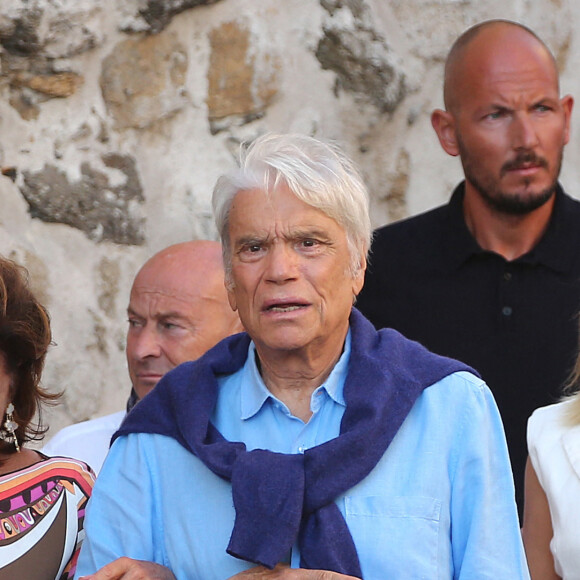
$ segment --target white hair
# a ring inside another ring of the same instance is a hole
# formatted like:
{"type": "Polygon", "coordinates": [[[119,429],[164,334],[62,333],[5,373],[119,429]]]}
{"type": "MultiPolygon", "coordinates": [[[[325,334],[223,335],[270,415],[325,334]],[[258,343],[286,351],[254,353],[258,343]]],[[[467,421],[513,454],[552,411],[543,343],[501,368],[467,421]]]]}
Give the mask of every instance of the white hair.
{"type": "Polygon", "coordinates": [[[212,202],[215,221],[222,243],[226,281],[231,283],[231,251],[229,235],[229,214],[233,200],[238,192],[257,188],[268,195],[284,184],[301,201],[321,211],[344,228],[350,255],[350,269],[353,276],[363,267],[372,237],[372,228],[369,213],[369,195],[361,175],[352,161],[334,144],[326,143],[305,135],[295,134],[266,134],[256,139],[246,148],[243,144],[240,150],[240,167],[220,177],[214,187],[212,202]]]}

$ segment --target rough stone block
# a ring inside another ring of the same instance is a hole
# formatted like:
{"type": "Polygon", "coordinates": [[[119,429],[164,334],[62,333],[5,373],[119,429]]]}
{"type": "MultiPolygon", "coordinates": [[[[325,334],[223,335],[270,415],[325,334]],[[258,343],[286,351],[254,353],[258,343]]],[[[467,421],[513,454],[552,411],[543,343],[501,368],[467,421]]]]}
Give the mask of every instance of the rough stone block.
{"type": "Polygon", "coordinates": [[[187,92],[184,85],[188,64],[188,59],[186,49],[171,36],[164,34],[136,39],[131,38],[119,43],[104,61],[100,83],[104,101],[118,128],[146,128],[155,122],[174,114],[188,103],[187,92]]]}
{"type": "Polygon", "coordinates": [[[52,165],[47,165],[39,172],[23,171],[24,184],[21,189],[23,195],[29,206],[30,215],[46,222],[66,224],[82,231],[93,241],[109,240],[119,244],[136,245],[142,244],[144,240],[142,217],[136,215],[136,206],[143,202],[142,190],[135,167],[134,159],[119,155],[110,155],[102,158],[107,167],[121,170],[126,175],[126,182],[120,186],[112,186],[107,175],[85,163],[81,167],[81,178],[78,182],[69,180],[65,172],[52,165]]]}

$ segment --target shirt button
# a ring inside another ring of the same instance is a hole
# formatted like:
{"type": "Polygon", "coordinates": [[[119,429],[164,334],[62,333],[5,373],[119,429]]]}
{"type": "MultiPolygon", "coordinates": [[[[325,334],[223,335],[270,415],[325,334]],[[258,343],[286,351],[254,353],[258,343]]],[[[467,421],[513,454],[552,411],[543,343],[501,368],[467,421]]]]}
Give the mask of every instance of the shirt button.
{"type": "Polygon", "coordinates": [[[512,273],[510,272],[504,272],[503,277],[505,281],[510,281],[512,278],[512,273]]]}
{"type": "Polygon", "coordinates": [[[511,316],[512,312],[512,308],[508,306],[504,306],[502,309],[502,314],[507,317],[511,316]]]}

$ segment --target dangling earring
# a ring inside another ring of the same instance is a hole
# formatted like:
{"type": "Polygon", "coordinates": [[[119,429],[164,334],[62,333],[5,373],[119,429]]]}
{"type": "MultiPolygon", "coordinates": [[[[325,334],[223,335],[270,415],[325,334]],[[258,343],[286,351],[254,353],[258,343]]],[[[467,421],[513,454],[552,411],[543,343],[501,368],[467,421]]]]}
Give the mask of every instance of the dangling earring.
{"type": "Polygon", "coordinates": [[[0,439],[9,443],[14,443],[17,452],[20,452],[20,448],[15,432],[19,425],[14,421],[13,415],[14,409],[14,405],[10,402],[7,407],[5,412],[6,418],[2,428],[0,430],[0,439]]]}

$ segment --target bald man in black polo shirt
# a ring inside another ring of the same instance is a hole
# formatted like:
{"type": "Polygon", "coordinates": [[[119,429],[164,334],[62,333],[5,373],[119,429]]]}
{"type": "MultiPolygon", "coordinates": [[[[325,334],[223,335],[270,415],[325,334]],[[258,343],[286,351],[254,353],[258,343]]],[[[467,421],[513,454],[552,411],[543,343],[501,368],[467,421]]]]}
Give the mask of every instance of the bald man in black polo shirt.
{"type": "Polygon", "coordinates": [[[520,514],[523,506],[523,486],[526,457],[526,421],[533,410],[556,400],[578,349],[577,316],[580,306],[580,203],[565,194],[558,181],[564,146],[568,141],[573,99],[569,96],[560,97],[558,74],[553,56],[532,30],[508,21],[488,21],[470,29],[455,42],[446,61],[444,95],[446,109],[433,111],[432,122],[444,151],[461,159],[465,177],[447,205],[410,219],[377,230],[366,280],[356,305],[378,327],[392,327],[436,352],[462,360],[479,370],[493,391],[502,415],[511,457],[520,514]]]}

